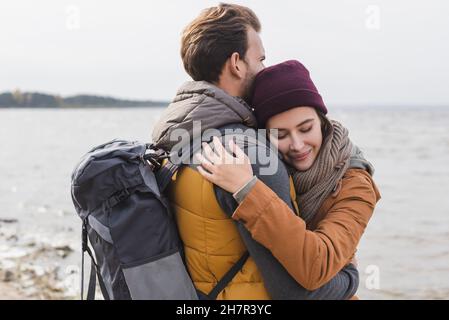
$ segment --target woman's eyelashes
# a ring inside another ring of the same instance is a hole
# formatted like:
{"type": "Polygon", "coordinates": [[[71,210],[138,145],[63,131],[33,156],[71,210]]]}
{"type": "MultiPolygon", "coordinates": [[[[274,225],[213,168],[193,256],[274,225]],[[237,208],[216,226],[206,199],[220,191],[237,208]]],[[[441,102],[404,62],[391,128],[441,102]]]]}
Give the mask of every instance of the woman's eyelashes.
{"type": "MultiPolygon", "coordinates": [[[[299,128],[298,130],[299,132],[304,134],[309,132],[313,129],[313,125],[303,128],[299,128]]],[[[286,132],[281,131],[283,132],[279,132],[277,138],[279,140],[281,140],[285,138],[290,134],[286,132]]]]}
{"type": "Polygon", "coordinates": [[[286,133],[278,133],[277,138],[279,140],[281,140],[287,137],[289,135],[286,133]]]}
{"type": "Polygon", "coordinates": [[[300,132],[305,133],[310,132],[312,130],[313,126],[310,126],[306,128],[302,128],[301,127],[300,132]]]}

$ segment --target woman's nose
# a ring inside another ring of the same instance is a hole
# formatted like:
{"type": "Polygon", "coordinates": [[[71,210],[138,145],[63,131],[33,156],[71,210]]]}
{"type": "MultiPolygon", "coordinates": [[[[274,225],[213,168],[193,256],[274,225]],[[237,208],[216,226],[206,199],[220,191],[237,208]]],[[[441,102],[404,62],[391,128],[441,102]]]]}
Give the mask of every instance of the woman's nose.
{"type": "Polygon", "coordinates": [[[298,151],[302,150],[304,146],[304,142],[301,138],[296,135],[292,135],[290,146],[290,150],[293,151],[298,151]]]}

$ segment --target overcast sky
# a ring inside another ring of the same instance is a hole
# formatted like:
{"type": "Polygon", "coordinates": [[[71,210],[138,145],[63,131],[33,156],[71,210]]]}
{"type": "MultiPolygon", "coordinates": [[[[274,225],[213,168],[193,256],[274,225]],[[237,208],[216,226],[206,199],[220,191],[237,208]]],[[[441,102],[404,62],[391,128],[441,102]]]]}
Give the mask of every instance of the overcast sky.
{"type": "MultiPolygon", "coordinates": [[[[168,0],[164,1],[58,0],[1,0],[0,5],[0,92],[19,88],[23,91],[40,91],[64,95],[87,93],[142,99],[170,100],[180,85],[189,78],[183,69],[179,54],[181,30],[204,8],[218,4],[218,1],[194,1],[168,0]]],[[[449,1],[400,0],[368,1],[360,0],[260,1],[229,1],[250,6],[260,18],[263,29],[261,34],[267,54],[267,66],[290,59],[297,59],[306,64],[327,105],[388,105],[449,105],[449,1]]]]}

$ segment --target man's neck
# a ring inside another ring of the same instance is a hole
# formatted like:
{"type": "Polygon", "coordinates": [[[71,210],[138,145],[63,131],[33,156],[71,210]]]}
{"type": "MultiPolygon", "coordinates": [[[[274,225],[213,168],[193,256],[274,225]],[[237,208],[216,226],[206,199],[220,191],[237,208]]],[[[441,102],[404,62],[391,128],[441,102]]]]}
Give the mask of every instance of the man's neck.
{"type": "Polygon", "coordinates": [[[213,84],[215,85],[219,88],[226,92],[228,94],[234,97],[240,97],[241,95],[240,91],[235,85],[231,85],[229,82],[225,81],[220,81],[218,82],[213,84]]]}

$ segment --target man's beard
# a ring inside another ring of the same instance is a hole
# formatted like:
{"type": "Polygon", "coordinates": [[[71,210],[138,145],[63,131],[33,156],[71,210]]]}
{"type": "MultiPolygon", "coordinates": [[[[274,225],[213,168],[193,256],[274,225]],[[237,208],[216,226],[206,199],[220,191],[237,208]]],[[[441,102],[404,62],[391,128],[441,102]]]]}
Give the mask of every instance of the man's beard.
{"type": "Polygon", "coordinates": [[[248,72],[247,76],[242,83],[243,89],[242,99],[243,99],[249,104],[251,104],[252,97],[254,86],[254,80],[257,74],[248,72]]]}

